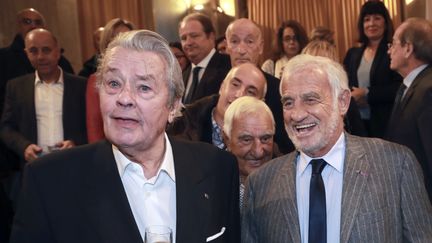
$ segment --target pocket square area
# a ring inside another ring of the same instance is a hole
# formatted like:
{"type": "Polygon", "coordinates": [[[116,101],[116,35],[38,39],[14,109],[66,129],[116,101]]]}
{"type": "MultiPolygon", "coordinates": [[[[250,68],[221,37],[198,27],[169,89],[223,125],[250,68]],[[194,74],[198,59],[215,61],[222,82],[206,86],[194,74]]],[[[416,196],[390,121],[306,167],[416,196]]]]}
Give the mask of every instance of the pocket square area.
{"type": "Polygon", "coordinates": [[[207,237],[206,242],[208,242],[212,241],[217,238],[219,237],[225,232],[226,228],[224,227],[222,227],[220,232],[217,233],[211,236],[207,237]]]}

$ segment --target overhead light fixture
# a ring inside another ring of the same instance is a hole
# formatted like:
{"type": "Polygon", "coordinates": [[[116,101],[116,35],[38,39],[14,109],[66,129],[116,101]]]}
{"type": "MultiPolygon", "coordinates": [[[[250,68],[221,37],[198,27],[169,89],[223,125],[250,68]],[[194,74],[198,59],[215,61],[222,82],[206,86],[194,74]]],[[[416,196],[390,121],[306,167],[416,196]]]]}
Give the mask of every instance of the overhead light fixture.
{"type": "Polygon", "coordinates": [[[195,10],[199,11],[204,9],[204,6],[202,4],[198,4],[194,6],[194,10],[195,10]]]}
{"type": "Polygon", "coordinates": [[[217,11],[221,13],[223,13],[224,12],[222,8],[219,6],[217,6],[217,11]]]}

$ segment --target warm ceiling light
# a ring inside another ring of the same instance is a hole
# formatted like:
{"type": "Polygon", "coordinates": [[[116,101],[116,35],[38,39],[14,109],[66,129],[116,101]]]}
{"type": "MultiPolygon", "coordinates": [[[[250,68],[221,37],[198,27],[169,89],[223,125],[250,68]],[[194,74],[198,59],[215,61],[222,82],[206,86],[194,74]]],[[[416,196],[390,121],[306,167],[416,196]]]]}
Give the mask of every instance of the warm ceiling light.
{"type": "Polygon", "coordinates": [[[204,9],[204,6],[202,4],[198,4],[194,6],[194,10],[195,10],[199,11],[204,9]]]}
{"type": "Polygon", "coordinates": [[[217,6],[217,11],[221,13],[223,13],[224,12],[222,8],[219,6],[217,6]]]}
{"type": "Polygon", "coordinates": [[[407,5],[411,4],[414,0],[405,0],[405,4],[407,5]]]}

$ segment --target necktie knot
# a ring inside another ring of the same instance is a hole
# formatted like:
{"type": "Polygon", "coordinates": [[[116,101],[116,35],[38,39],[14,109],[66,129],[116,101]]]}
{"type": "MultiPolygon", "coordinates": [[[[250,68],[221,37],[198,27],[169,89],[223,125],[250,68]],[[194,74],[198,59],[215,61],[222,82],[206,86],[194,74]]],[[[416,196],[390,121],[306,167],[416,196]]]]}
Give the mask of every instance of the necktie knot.
{"type": "Polygon", "coordinates": [[[312,173],[313,175],[320,174],[322,174],[321,173],[326,165],[327,165],[327,162],[323,159],[314,159],[310,162],[312,165],[312,173]]]}
{"type": "Polygon", "coordinates": [[[198,75],[201,68],[200,66],[197,66],[193,68],[193,75],[196,76],[198,75]]]}

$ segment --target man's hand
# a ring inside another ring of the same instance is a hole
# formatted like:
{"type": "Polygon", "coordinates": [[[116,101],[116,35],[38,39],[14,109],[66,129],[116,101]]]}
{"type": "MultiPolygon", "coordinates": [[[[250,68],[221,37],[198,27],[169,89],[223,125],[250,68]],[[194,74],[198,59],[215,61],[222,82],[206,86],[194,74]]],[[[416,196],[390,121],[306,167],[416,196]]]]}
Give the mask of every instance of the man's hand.
{"type": "Polygon", "coordinates": [[[38,158],[38,153],[39,155],[42,151],[42,148],[35,144],[31,144],[25,149],[24,153],[24,157],[27,162],[31,162],[38,158]]]}
{"type": "Polygon", "coordinates": [[[74,142],[71,140],[64,140],[66,141],[62,141],[54,145],[59,149],[60,150],[71,148],[75,146],[74,142]]]}

